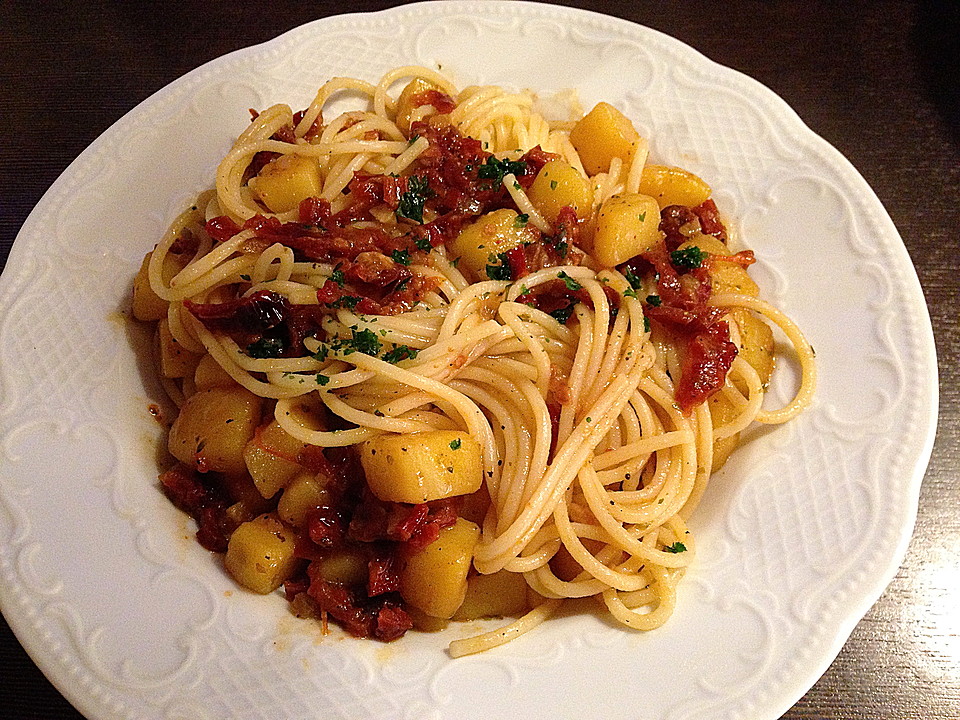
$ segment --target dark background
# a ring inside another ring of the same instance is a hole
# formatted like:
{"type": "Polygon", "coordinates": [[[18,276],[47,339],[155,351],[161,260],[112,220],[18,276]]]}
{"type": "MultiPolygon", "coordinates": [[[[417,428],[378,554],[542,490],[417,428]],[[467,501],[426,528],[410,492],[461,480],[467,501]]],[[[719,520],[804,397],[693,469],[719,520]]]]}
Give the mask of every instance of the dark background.
{"type": "MultiPolygon", "coordinates": [[[[752,76],[782,96],[812,128],[849,158],[872,186],[894,220],[916,266],[932,316],[941,371],[940,431],[922,490],[917,528],[901,570],[873,609],[866,615],[826,674],[784,718],[957,719],[960,715],[960,438],[958,294],[960,199],[959,2],[950,2],[640,2],[595,1],[558,3],[599,11],[644,24],[686,42],[714,60],[752,76]]],[[[0,268],[23,221],[51,183],[89,143],[140,101],[188,71],[227,52],[267,40],[304,22],[345,11],[372,11],[403,3],[366,0],[352,3],[285,0],[257,3],[184,0],[169,3],[0,1],[0,268]]],[[[81,718],[34,666],[4,622],[0,621],[0,718],[81,718]]]]}

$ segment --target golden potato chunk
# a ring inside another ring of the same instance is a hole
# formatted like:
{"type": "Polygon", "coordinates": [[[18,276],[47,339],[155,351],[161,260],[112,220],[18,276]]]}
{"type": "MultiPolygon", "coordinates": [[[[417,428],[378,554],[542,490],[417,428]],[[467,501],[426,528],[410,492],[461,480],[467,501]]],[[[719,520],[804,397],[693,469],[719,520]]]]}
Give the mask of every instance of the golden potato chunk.
{"type": "MultiPolygon", "coordinates": [[[[707,401],[711,412],[712,425],[715,429],[732,421],[738,414],[736,409],[723,392],[718,392],[710,396],[707,401]]],[[[739,444],[740,433],[714,440],[713,447],[713,458],[711,472],[717,472],[725,463],[729,457],[739,444]]]]}
{"type": "Polygon", "coordinates": [[[419,552],[409,558],[400,578],[401,594],[408,603],[428,615],[440,618],[451,618],[463,602],[467,591],[467,575],[472,561],[474,549],[479,539],[480,531],[478,525],[458,517],[455,524],[441,530],[438,539],[419,552]]]}
{"type": "Polygon", "coordinates": [[[321,195],[322,185],[319,166],[314,158],[289,153],[276,158],[263,167],[255,178],[251,179],[250,185],[257,197],[274,213],[284,212],[297,208],[302,200],[321,195]]]}
{"type": "Polygon", "coordinates": [[[277,589],[296,569],[299,560],[294,556],[295,533],[271,514],[265,514],[242,524],[231,535],[224,561],[226,569],[240,585],[256,593],[267,594],[277,589]]]}
{"type": "Polygon", "coordinates": [[[316,561],[320,575],[325,581],[342,585],[359,585],[365,583],[368,578],[368,555],[357,549],[345,548],[329,554],[316,561]]]}
{"type": "Polygon", "coordinates": [[[181,378],[193,375],[202,356],[186,349],[172,336],[167,319],[163,317],[158,324],[158,333],[161,371],[164,376],[170,378],[181,378]]]}
{"type": "MultiPolygon", "coordinates": [[[[167,316],[169,302],[161,298],[153,291],[149,279],[149,265],[153,252],[146,254],[139,270],[134,279],[133,288],[132,311],[135,318],[141,321],[156,321],[167,316]]],[[[166,283],[184,268],[190,256],[167,253],[164,257],[161,269],[161,277],[166,283]]]]}
{"type": "Polygon", "coordinates": [[[404,88],[397,100],[397,109],[395,119],[395,124],[406,136],[409,132],[413,116],[420,108],[413,105],[415,96],[430,90],[440,90],[437,86],[421,78],[415,78],[404,88]]]}
{"type": "Polygon", "coordinates": [[[611,197],[603,203],[597,216],[594,234],[587,248],[589,253],[604,267],[613,267],[652,248],[662,237],[659,229],[660,211],[656,200],[646,195],[625,193],[611,197]]]}
{"type": "Polygon", "coordinates": [[[748,362],[759,375],[761,383],[765,386],[769,382],[774,366],[774,336],[771,327],[761,319],[745,308],[737,308],[731,311],[730,316],[736,324],[740,334],[739,355],[748,362]]]}
{"type": "Polygon", "coordinates": [[[435,430],[406,435],[381,435],[363,443],[360,448],[360,458],[371,492],[381,500],[417,504],[454,496],[470,494],[478,490],[483,483],[480,444],[466,433],[458,431],[435,430]]]}
{"type": "Polygon", "coordinates": [[[238,475],[247,473],[242,450],[252,437],[260,421],[262,399],[240,386],[232,388],[212,388],[195,393],[186,400],[170,430],[168,441],[169,450],[176,459],[202,472],[214,471],[238,475]]]}
{"type": "Polygon", "coordinates": [[[490,575],[474,575],[468,578],[466,595],[463,602],[454,614],[452,619],[461,621],[492,617],[515,616],[524,613],[527,609],[527,584],[522,574],[502,570],[490,575]]]}
{"type": "Polygon", "coordinates": [[[502,263],[496,256],[535,239],[527,225],[513,209],[500,209],[483,216],[474,222],[464,227],[458,236],[449,246],[449,257],[461,259],[457,267],[473,280],[489,280],[487,266],[498,266],[502,263]]]}
{"type": "Polygon", "coordinates": [[[261,495],[266,498],[272,497],[289,483],[303,469],[296,459],[305,446],[303,442],[288,434],[274,419],[269,424],[258,428],[253,437],[244,448],[244,458],[247,469],[261,495]]]}
{"type": "Polygon", "coordinates": [[[691,207],[699,206],[711,196],[711,187],[698,176],[686,170],[680,168],[660,165],[646,165],[643,169],[640,182],[639,192],[654,197],[662,208],[672,205],[681,205],[691,207]]]}
{"type": "Polygon", "coordinates": [[[605,102],[600,102],[586,115],[576,123],[570,134],[570,140],[577,151],[586,171],[590,175],[608,171],[613,158],[619,158],[627,165],[630,161],[641,137],[629,119],[613,106],[605,102]]]}
{"type": "MultiPolygon", "coordinates": [[[[738,293],[745,294],[755,297],[759,296],[759,287],[749,275],[746,269],[735,261],[711,261],[710,269],[712,292],[716,294],[723,293],[738,293]]],[[[683,250],[692,246],[696,246],[701,250],[717,256],[728,257],[732,255],[728,247],[721,241],[714,236],[697,233],[679,246],[678,250],[683,250]]]]}
{"type": "Polygon", "coordinates": [[[326,488],[327,480],[324,475],[303,472],[292,479],[283,491],[278,504],[277,511],[281,519],[286,523],[295,527],[299,527],[304,523],[307,513],[326,504],[330,501],[328,492],[326,488]]]}
{"type": "Polygon", "coordinates": [[[214,387],[236,387],[237,383],[210,354],[205,354],[197,364],[194,375],[194,382],[196,390],[205,390],[214,387]]]}
{"type": "Polygon", "coordinates": [[[564,160],[556,159],[545,163],[527,192],[529,198],[538,211],[550,224],[555,223],[560,210],[567,206],[571,207],[582,220],[592,210],[593,192],[589,181],[575,168],[564,160]]]}

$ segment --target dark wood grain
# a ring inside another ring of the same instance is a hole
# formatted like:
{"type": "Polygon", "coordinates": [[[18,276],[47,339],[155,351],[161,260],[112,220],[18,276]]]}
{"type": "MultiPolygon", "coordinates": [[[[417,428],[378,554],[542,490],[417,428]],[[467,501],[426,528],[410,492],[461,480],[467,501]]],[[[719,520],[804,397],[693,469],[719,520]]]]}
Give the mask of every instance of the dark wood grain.
{"type": "MultiPolygon", "coordinates": [[[[784,718],[943,720],[960,717],[960,372],[960,326],[958,322],[960,254],[960,97],[957,72],[960,4],[953,2],[790,2],[636,3],[598,0],[565,4],[604,12],[647,25],[688,43],[716,61],[747,73],[781,95],[811,127],[849,158],[879,195],[902,235],[915,264],[930,307],[941,370],[940,428],[922,491],[915,535],[898,575],[856,629],[829,670],[784,718]]],[[[0,221],[0,268],[23,221],[51,183],[92,140],[144,98],[193,68],[224,53],[269,39],[301,23],[342,10],[343,3],[272,0],[265,16],[261,4],[189,0],[167,3],[2,2],[0,6],[0,221]]],[[[0,718],[81,718],[38,671],[4,622],[0,625],[0,718]]],[[[376,10],[400,3],[364,1],[349,4],[352,11],[376,10]]]]}

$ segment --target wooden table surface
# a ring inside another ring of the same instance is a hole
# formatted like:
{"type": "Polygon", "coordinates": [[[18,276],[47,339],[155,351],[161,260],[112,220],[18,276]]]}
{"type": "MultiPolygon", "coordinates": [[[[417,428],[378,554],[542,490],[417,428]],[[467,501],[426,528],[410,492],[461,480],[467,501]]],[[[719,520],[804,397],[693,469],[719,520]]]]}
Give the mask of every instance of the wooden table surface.
{"type": "MultiPolygon", "coordinates": [[[[851,160],[877,193],[901,233],[918,272],[932,316],[940,367],[940,419],[938,435],[922,490],[915,534],[899,573],[876,604],[861,621],[827,673],[783,718],[882,718],[889,720],[960,718],[960,368],[960,331],[958,327],[960,252],[960,100],[956,68],[960,57],[960,2],[746,2],[639,2],[595,0],[566,3],[636,21],[682,40],[714,60],[752,76],[782,96],[810,126],[851,160]]],[[[51,183],[89,143],[140,101],[196,66],[230,51],[269,39],[304,22],[346,10],[372,11],[400,3],[369,0],[351,3],[285,0],[257,3],[187,0],[165,3],[0,0],[0,268],[23,221],[51,183]]],[[[81,718],[38,671],[5,623],[0,623],[0,718],[81,718]]]]}

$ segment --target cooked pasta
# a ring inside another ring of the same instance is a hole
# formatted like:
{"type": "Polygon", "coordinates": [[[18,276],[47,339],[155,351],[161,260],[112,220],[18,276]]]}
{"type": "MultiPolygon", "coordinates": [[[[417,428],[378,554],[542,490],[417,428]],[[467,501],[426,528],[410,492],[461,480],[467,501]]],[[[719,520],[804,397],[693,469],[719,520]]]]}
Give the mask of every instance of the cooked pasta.
{"type": "Polygon", "coordinates": [[[282,586],[298,614],[334,620],[353,633],[391,641],[412,627],[435,629],[453,618],[516,617],[496,631],[450,643],[454,657],[485,650],[531,630],[568,598],[594,597],[616,620],[631,628],[652,629],[667,621],[696,546],[686,523],[710,480],[752,423],[785,423],[809,405],[816,381],[812,349],[791,319],[762,299],[747,271],[754,254],[733,249],[707,183],[681,168],[648,164],[647,142],[618,110],[603,102],[579,119],[547,120],[538,113],[535,95],[492,87],[455,88],[441,73],[402,66],[375,83],[339,78],[327,82],[303,112],[280,104],[257,113],[217,169],[215,186],[177,219],[146,259],[134,283],[134,315],[157,324],[158,371],[179,411],[168,438],[176,462],[160,479],[173,500],[196,517],[202,544],[225,555],[226,569],[245,587],[265,594],[282,586]],[[796,397],[780,410],[762,405],[774,362],[774,326],[783,332],[802,371],[796,397]],[[331,98],[354,97],[357,109],[330,116],[331,98]]]}

